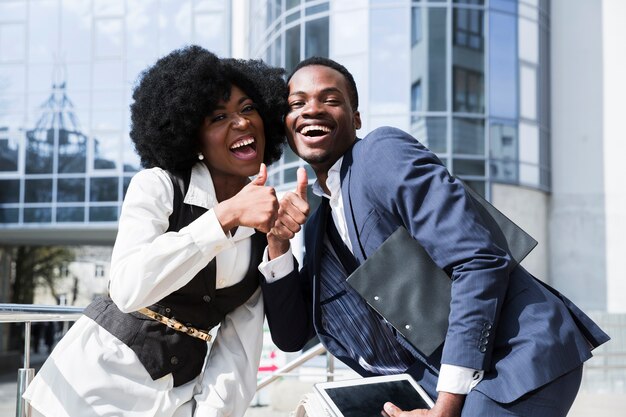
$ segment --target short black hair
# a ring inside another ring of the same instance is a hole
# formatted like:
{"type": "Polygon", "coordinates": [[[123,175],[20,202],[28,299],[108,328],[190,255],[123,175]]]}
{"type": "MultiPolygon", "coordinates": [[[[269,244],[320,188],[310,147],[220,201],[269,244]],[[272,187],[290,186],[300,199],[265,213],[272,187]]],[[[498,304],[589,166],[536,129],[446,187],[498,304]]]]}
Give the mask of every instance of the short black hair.
{"type": "Polygon", "coordinates": [[[144,168],[159,167],[171,171],[187,170],[198,161],[197,155],[200,150],[200,136],[205,119],[213,112],[220,100],[229,100],[231,85],[236,85],[253,100],[264,122],[265,142],[264,162],[269,165],[280,158],[285,140],[282,117],[287,111],[287,90],[283,69],[270,67],[259,60],[241,60],[229,58],[222,59],[200,46],[193,45],[176,50],[161,58],[152,66],[141,73],[133,93],[134,101],[131,106],[131,127],[130,136],[144,168]]]}
{"type": "Polygon", "coordinates": [[[297,64],[288,77],[287,82],[288,83],[296,72],[303,67],[316,65],[325,66],[337,71],[343,75],[347,83],[350,102],[353,111],[357,111],[359,102],[357,86],[352,75],[344,66],[333,60],[325,57],[314,56],[306,59],[297,64]]]}

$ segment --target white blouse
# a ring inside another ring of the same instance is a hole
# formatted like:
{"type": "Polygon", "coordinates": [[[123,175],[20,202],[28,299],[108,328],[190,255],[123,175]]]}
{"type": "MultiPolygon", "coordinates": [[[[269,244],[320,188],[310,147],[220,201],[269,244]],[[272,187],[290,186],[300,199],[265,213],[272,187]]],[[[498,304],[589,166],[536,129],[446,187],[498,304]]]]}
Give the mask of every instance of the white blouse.
{"type": "MultiPolygon", "coordinates": [[[[243,416],[255,392],[257,374],[262,346],[264,313],[262,298],[258,289],[247,302],[226,316],[219,328],[211,331],[218,334],[209,349],[203,372],[193,381],[175,388],[171,374],[153,381],[137,359],[133,351],[87,317],[81,317],[56,347],[24,395],[39,415],[52,416],[98,416],[102,415],[147,416],[243,416]]],[[[147,169],[136,174],[131,181],[121,211],[118,233],[112,255],[110,283],[110,295],[120,310],[130,312],[154,303],[187,284],[203,267],[216,257],[216,289],[225,288],[240,282],[246,274],[250,259],[252,228],[239,226],[234,236],[224,233],[212,209],[217,203],[211,176],[205,165],[199,162],[193,167],[189,188],[184,199],[185,203],[207,208],[207,212],[178,232],[166,232],[173,205],[173,186],[167,173],[159,168],[147,169]]]]}

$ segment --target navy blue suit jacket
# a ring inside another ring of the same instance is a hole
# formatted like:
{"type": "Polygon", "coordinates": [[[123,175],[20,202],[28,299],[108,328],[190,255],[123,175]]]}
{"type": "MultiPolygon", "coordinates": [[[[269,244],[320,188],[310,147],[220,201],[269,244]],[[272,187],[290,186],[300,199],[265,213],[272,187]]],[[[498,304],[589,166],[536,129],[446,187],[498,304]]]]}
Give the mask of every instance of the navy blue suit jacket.
{"type": "MultiPolygon", "coordinates": [[[[496,246],[460,182],[450,175],[437,157],[408,134],[395,128],[384,127],[375,130],[345,153],[341,169],[341,189],[350,241],[357,260],[362,263],[401,225],[425,248],[437,265],[448,273],[452,280],[452,297],[448,331],[443,346],[429,357],[422,357],[408,370],[433,396],[440,363],[485,370],[485,377],[475,388],[498,402],[508,403],[574,369],[590,357],[592,349],[610,338],[579,309],[559,293],[541,283],[520,266],[515,267],[507,253],[496,246]]],[[[328,335],[321,326],[319,302],[320,259],[326,215],[319,210],[312,214],[305,227],[306,256],[303,268],[271,284],[263,283],[265,306],[273,340],[278,347],[286,351],[300,350],[315,331],[332,354],[342,335],[328,335]]],[[[351,358],[337,357],[364,376],[372,375],[351,358]]]]}

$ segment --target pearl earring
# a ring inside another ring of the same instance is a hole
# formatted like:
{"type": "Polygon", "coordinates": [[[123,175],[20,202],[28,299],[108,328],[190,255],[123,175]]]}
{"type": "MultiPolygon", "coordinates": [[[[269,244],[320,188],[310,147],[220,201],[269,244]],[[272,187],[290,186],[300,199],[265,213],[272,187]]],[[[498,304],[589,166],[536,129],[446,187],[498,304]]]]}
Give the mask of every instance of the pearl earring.
{"type": "Polygon", "coordinates": [[[204,155],[202,153],[198,153],[198,160],[202,160],[201,161],[204,159],[204,155]]]}

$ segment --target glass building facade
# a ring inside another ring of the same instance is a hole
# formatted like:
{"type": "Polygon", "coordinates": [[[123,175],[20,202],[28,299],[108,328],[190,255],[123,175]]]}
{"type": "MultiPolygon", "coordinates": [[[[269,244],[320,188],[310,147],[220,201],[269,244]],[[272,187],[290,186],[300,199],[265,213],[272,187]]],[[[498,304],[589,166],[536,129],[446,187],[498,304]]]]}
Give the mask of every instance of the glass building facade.
{"type": "Polygon", "coordinates": [[[130,178],[140,167],[129,137],[129,108],[133,86],[140,72],[161,56],[176,48],[193,43],[201,45],[222,56],[229,56],[231,51],[231,1],[207,0],[0,0],[0,239],[5,231],[35,226],[39,228],[92,227],[116,229],[120,206],[130,178]]]}
{"type": "MultiPolygon", "coordinates": [[[[250,19],[250,54],[290,70],[302,59],[315,55],[330,57],[345,65],[354,75],[359,88],[363,126],[361,136],[379,126],[390,125],[404,129],[437,153],[453,174],[462,178],[478,191],[490,198],[492,183],[521,185],[543,191],[550,191],[549,60],[549,13],[547,0],[324,0],[252,0],[250,19]]],[[[292,189],[296,170],[301,163],[288,151],[280,164],[272,169],[272,179],[279,188],[292,189]]]]}

